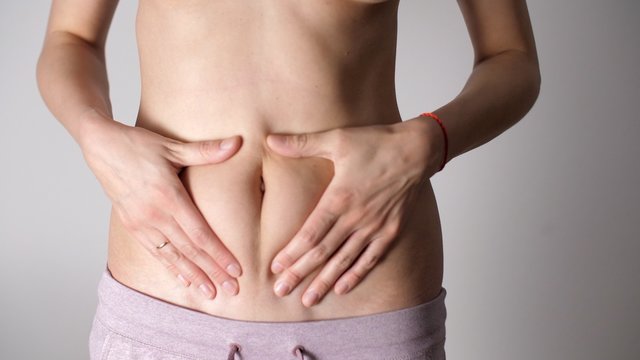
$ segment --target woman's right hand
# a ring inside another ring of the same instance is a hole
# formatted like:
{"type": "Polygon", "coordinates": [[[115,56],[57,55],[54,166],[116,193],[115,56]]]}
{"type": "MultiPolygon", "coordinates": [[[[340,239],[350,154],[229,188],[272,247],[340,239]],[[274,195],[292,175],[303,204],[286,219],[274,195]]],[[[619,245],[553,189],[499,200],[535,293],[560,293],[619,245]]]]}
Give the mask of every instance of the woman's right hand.
{"type": "Polygon", "coordinates": [[[103,187],[123,225],[150,253],[167,267],[185,286],[196,285],[207,298],[214,299],[217,293],[216,285],[221,286],[231,294],[236,295],[240,287],[234,277],[241,275],[241,268],[237,260],[215,234],[193,202],[178,175],[184,167],[222,162],[237,152],[242,141],[239,136],[221,139],[193,142],[183,142],[166,137],[141,127],[132,127],[114,120],[102,118],[98,121],[94,118],[87,122],[87,130],[80,145],[86,162],[103,187]],[[157,248],[167,240],[165,247],[157,248]]]}

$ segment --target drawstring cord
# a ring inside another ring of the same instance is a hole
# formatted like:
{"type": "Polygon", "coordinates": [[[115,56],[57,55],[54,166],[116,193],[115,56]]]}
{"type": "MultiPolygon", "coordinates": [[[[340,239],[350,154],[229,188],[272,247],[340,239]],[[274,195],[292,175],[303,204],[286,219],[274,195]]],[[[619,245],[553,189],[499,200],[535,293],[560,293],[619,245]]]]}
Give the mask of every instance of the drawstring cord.
{"type": "MultiPolygon", "coordinates": [[[[236,343],[232,343],[231,345],[230,343],[230,349],[227,360],[235,360],[235,355],[239,353],[241,349],[240,345],[236,343]]],[[[296,345],[293,350],[293,354],[301,360],[306,360],[305,352],[306,352],[305,348],[301,345],[296,345]]]]}
{"type": "Polygon", "coordinates": [[[296,345],[293,350],[293,354],[297,357],[299,356],[300,360],[304,360],[306,359],[305,352],[306,352],[304,347],[301,345],[296,345]]]}
{"type": "Polygon", "coordinates": [[[235,354],[240,352],[241,346],[235,343],[233,343],[230,345],[230,349],[227,360],[234,360],[235,358],[235,354]]]}

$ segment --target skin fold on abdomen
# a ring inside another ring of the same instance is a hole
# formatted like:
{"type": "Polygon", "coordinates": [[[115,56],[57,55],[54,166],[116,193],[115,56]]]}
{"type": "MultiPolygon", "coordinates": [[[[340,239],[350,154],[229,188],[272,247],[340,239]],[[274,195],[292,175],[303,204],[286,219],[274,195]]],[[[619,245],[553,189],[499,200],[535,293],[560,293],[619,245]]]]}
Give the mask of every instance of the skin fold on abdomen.
{"type": "Polygon", "coordinates": [[[128,286],[165,301],[192,309],[228,318],[264,321],[291,321],[308,319],[331,318],[378,312],[418,304],[436,295],[441,279],[441,247],[437,211],[430,184],[427,183],[416,207],[397,243],[357,287],[344,296],[329,292],[321,302],[310,308],[303,307],[301,300],[302,293],[322,267],[319,267],[299,284],[290,294],[282,298],[274,294],[273,287],[277,276],[268,269],[275,254],[291,240],[319,200],[334,175],[333,163],[329,160],[317,157],[303,158],[287,158],[273,152],[266,145],[266,133],[245,133],[242,146],[235,155],[221,163],[187,167],[181,172],[180,177],[194,202],[216,234],[237,258],[243,268],[243,274],[238,280],[240,291],[235,297],[219,289],[215,299],[207,300],[194,285],[186,289],[123,228],[116,216],[112,215],[109,264],[115,278],[128,286]]]}
{"type": "Polygon", "coordinates": [[[270,269],[270,263],[275,255],[295,233],[315,205],[333,175],[333,166],[330,160],[319,158],[286,158],[267,149],[263,139],[249,137],[243,144],[240,150],[231,158],[221,163],[186,168],[181,175],[184,184],[197,206],[216,233],[243,265],[243,276],[239,279],[241,289],[246,296],[257,297],[265,295],[267,280],[273,279],[270,269]]]}

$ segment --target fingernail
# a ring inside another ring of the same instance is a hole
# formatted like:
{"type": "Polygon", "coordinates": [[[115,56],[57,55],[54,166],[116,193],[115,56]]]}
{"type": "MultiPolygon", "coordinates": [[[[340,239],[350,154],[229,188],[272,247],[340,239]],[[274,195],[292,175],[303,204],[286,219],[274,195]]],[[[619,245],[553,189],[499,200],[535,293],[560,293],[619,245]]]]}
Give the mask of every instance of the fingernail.
{"type": "Polygon", "coordinates": [[[225,290],[232,295],[235,295],[236,291],[236,287],[231,281],[225,280],[222,285],[225,290]]]}
{"type": "Polygon", "coordinates": [[[316,291],[312,290],[308,290],[303,297],[303,302],[306,306],[310,306],[314,304],[318,300],[319,296],[319,295],[316,291]]]}
{"type": "Polygon", "coordinates": [[[229,139],[224,139],[220,144],[220,149],[225,150],[229,149],[232,147],[234,139],[232,138],[227,138],[229,139]]]}
{"type": "Polygon", "coordinates": [[[189,281],[188,281],[180,274],[177,275],[178,278],[186,288],[187,287],[190,285],[189,281]]]}
{"type": "Polygon", "coordinates": [[[276,261],[272,265],[272,270],[274,273],[278,273],[285,269],[284,268],[280,263],[276,261]]]}
{"type": "Polygon", "coordinates": [[[213,293],[210,287],[206,284],[201,284],[199,287],[206,297],[211,298],[213,297],[213,293]]]}
{"type": "Polygon", "coordinates": [[[226,267],[227,271],[231,276],[236,277],[240,276],[241,272],[240,268],[238,265],[234,264],[231,264],[226,267]]]}
{"type": "Polygon", "coordinates": [[[338,283],[336,287],[336,291],[338,294],[342,294],[346,293],[349,288],[349,286],[345,281],[338,283]]]}
{"type": "Polygon", "coordinates": [[[277,295],[282,296],[286,295],[289,291],[290,289],[289,285],[282,281],[277,284],[276,285],[275,291],[277,295]]]}

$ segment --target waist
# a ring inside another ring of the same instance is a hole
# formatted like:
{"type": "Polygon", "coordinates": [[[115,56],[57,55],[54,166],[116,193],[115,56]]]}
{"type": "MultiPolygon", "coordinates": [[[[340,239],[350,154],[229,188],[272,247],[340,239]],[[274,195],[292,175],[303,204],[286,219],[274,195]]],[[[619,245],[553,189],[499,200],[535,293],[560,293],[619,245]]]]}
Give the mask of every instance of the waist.
{"type": "MultiPolygon", "coordinates": [[[[263,116],[240,121],[237,114],[226,112],[226,119],[234,117],[238,122],[234,128],[224,120],[219,128],[213,119],[210,125],[150,118],[139,117],[137,124],[182,140],[214,139],[239,134],[244,139],[241,148],[229,159],[221,163],[185,168],[179,176],[196,205],[215,233],[241,263],[243,274],[238,280],[240,291],[235,297],[220,291],[214,300],[206,300],[195,287],[185,288],[126,231],[114,213],[111,218],[109,249],[109,265],[114,277],[126,285],[148,294],[182,306],[225,317],[249,320],[286,320],[317,319],[369,314],[419,304],[437,295],[441,287],[442,273],[441,237],[436,203],[432,188],[428,182],[419,196],[418,202],[396,244],[358,286],[345,295],[327,294],[320,303],[310,308],[303,307],[301,300],[302,293],[322,268],[317,269],[303,280],[290,294],[281,299],[272,292],[276,277],[269,269],[274,255],[290,241],[317,203],[333,176],[333,162],[322,158],[286,158],[271,151],[264,140],[273,127],[283,132],[298,132],[319,131],[338,126],[337,121],[318,117],[302,122],[288,122],[263,116]]],[[[348,118],[340,120],[349,126],[348,118]]]]}
{"type": "Polygon", "coordinates": [[[363,82],[347,82],[349,86],[340,87],[278,79],[261,74],[256,74],[250,78],[241,80],[219,79],[208,81],[204,85],[199,81],[174,80],[157,77],[143,76],[140,105],[136,123],[166,136],[181,140],[196,140],[240,134],[257,140],[269,133],[287,132],[296,133],[319,131],[348,126],[363,126],[377,124],[390,124],[402,121],[397,104],[394,86],[386,81],[371,82],[369,87],[364,88],[363,82]]]}

